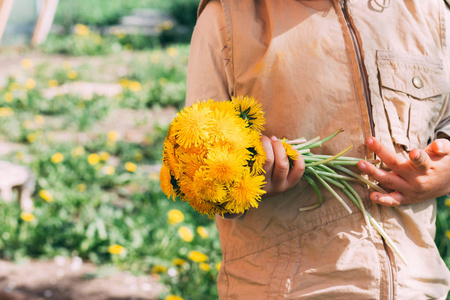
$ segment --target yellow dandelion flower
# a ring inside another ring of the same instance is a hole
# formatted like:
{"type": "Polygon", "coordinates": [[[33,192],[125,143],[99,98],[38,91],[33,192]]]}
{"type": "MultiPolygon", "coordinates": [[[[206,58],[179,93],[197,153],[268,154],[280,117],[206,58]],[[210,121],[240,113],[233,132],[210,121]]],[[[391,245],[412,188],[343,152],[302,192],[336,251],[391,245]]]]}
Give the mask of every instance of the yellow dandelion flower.
{"type": "Polygon", "coordinates": [[[50,87],[55,87],[59,85],[58,81],[54,79],[50,79],[49,81],[48,79],[47,86],[50,87]]]}
{"type": "Polygon", "coordinates": [[[184,221],[184,214],[179,210],[175,209],[171,209],[167,214],[168,219],[167,222],[172,225],[178,224],[184,221]]]}
{"type": "Polygon", "coordinates": [[[84,147],[82,146],[78,146],[73,149],[72,148],[71,155],[74,157],[78,157],[84,155],[85,151],[84,147]]]}
{"type": "Polygon", "coordinates": [[[62,153],[58,152],[58,153],[53,154],[51,158],[51,162],[55,164],[61,163],[64,159],[64,155],[62,153]]]}
{"type": "Polygon", "coordinates": [[[445,205],[450,207],[450,197],[449,197],[445,199],[445,205]]]}
{"type": "Polygon", "coordinates": [[[32,222],[35,218],[34,214],[26,212],[21,212],[20,218],[25,221],[28,222],[32,222]]]}
{"type": "Polygon", "coordinates": [[[176,266],[182,266],[187,262],[183,259],[179,258],[176,258],[172,260],[172,264],[176,266]]]}
{"type": "Polygon", "coordinates": [[[203,239],[207,239],[209,236],[209,234],[205,227],[201,226],[198,226],[196,232],[197,230],[197,232],[203,239]]]}
{"type": "Polygon", "coordinates": [[[34,89],[36,85],[36,81],[32,78],[28,78],[25,83],[25,88],[29,90],[34,89]]]}
{"type": "Polygon", "coordinates": [[[8,85],[10,86],[8,87],[10,91],[14,91],[19,89],[20,87],[20,85],[16,82],[12,82],[8,85]]]}
{"type": "Polygon", "coordinates": [[[217,263],[216,264],[216,270],[219,271],[221,267],[222,262],[221,264],[221,262],[217,263]]]}
{"type": "Polygon", "coordinates": [[[136,92],[140,91],[141,89],[141,84],[139,82],[135,81],[131,81],[128,87],[131,91],[136,92]]]}
{"type": "Polygon", "coordinates": [[[115,172],[115,168],[111,166],[105,166],[100,170],[102,170],[102,174],[103,173],[106,175],[113,175],[115,172]]]}
{"type": "Polygon", "coordinates": [[[202,145],[209,135],[209,129],[213,120],[212,111],[208,108],[197,103],[191,106],[186,108],[177,114],[177,116],[172,123],[171,130],[171,136],[176,137],[179,145],[185,148],[191,147],[191,145],[198,146],[202,145]]]}
{"type": "Polygon", "coordinates": [[[164,299],[167,300],[183,300],[183,298],[179,296],[175,295],[171,295],[173,294],[169,295],[164,299]]]}
{"type": "Polygon", "coordinates": [[[41,115],[36,115],[35,118],[34,118],[37,125],[41,126],[45,124],[45,118],[41,115]]]}
{"type": "Polygon", "coordinates": [[[445,233],[447,238],[450,239],[450,230],[447,230],[446,233],[445,233]]]}
{"type": "Polygon", "coordinates": [[[71,79],[72,80],[76,79],[78,75],[78,73],[74,70],[69,70],[66,74],[67,78],[71,79]]]}
{"type": "Polygon", "coordinates": [[[8,107],[0,107],[0,117],[8,117],[14,115],[14,110],[12,108],[8,107]]]}
{"type": "Polygon", "coordinates": [[[108,139],[109,141],[114,142],[118,140],[118,133],[115,131],[110,131],[107,133],[108,139]]]}
{"type": "Polygon", "coordinates": [[[14,97],[12,93],[11,92],[7,92],[4,94],[4,98],[5,102],[9,103],[13,101],[14,99],[14,97]]]}
{"type": "Polygon", "coordinates": [[[71,68],[71,62],[69,61],[64,61],[63,64],[63,69],[68,70],[71,68]]]}
{"type": "Polygon", "coordinates": [[[47,202],[52,202],[54,199],[51,193],[46,190],[41,190],[39,193],[40,197],[47,202]]]}
{"type": "Polygon", "coordinates": [[[124,253],[125,249],[124,247],[118,244],[115,244],[110,246],[109,245],[108,252],[111,254],[115,255],[119,255],[123,253],[124,253]]]}
{"type": "Polygon", "coordinates": [[[27,58],[23,58],[25,59],[22,59],[21,64],[22,68],[26,69],[30,69],[31,68],[33,64],[31,60],[32,59],[27,58]]]}
{"type": "Polygon", "coordinates": [[[225,140],[225,141],[235,136],[245,129],[247,124],[244,120],[236,116],[234,108],[230,102],[222,102],[228,105],[221,105],[222,109],[213,109],[213,119],[210,130],[211,132],[210,136],[214,141],[225,140]]]}
{"type": "Polygon", "coordinates": [[[178,51],[177,49],[173,47],[168,47],[166,51],[169,56],[172,57],[176,57],[178,55],[178,51]]]}
{"type": "Polygon", "coordinates": [[[166,137],[164,144],[163,154],[164,158],[163,161],[167,166],[172,174],[174,175],[176,179],[179,179],[181,174],[180,171],[182,171],[178,168],[178,164],[179,162],[173,145],[166,137]]]}
{"type": "Polygon", "coordinates": [[[35,142],[37,138],[37,134],[35,133],[31,133],[27,135],[27,140],[30,144],[31,143],[35,142]]]}
{"type": "Polygon", "coordinates": [[[187,176],[182,176],[177,182],[179,190],[181,194],[181,200],[183,201],[187,201],[188,199],[197,198],[197,196],[194,181],[193,179],[187,176]]]}
{"type": "Polygon", "coordinates": [[[107,161],[109,159],[110,155],[108,152],[103,151],[99,153],[99,154],[101,161],[107,161]]]}
{"type": "Polygon", "coordinates": [[[186,242],[190,242],[192,241],[194,236],[192,230],[185,226],[181,226],[178,230],[178,235],[186,242]]]}
{"type": "Polygon", "coordinates": [[[152,273],[155,274],[159,274],[166,273],[167,271],[167,267],[162,265],[156,265],[152,267],[152,273]]]}
{"type": "Polygon", "coordinates": [[[232,101],[238,114],[242,119],[247,120],[250,126],[254,129],[258,131],[263,131],[264,129],[265,119],[261,104],[256,101],[253,97],[245,97],[239,96],[241,97],[232,97],[232,101]]]}
{"type": "Polygon", "coordinates": [[[89,164],[91,165],[95,165],[99,163],[100,161],[100,156],[96,153],[91,153],[88,157],[87,159],[89,164]]]}
{"type": "Polygon", "coordinates": [[[208,256],[200,251],[193,250],[188,253],[188,258],[193,261],[196,262],[204,262],[208,260],[208,256]]]}
{"type": "Polygon", "coordinates": [[[281,142],[286,152],[286,154],[288,158],[290,166],[292,167],[293,163],[294,160],[298,160],[299,158],[299,154],[297,150],[295,149],[283,139],[281,142]]]}
{"type": "Polygon", "coordinates": [[[80,24],[76,24],[74,28],[74,33],[75,35],[84,36],[89,35],[91,31],[90,30],[86,25],[80,24]]]}
{"type": "Polygon", "coordinates": [[[164,164],[163,164],[160,171],[160,176],[159,181],[160,179],[160,185],[163,192],[168,198],[172,197],[174,201],[176,198],[176,187],[174,187],[173,182],[176,182],[175,178],[172,177],[170,173],[169,168],[164,164]]]}
{"type": "Polygon", "coordinates": [[[201,214],[205,214],[210,217],[212,218],[215,214],[222,214],[226,213],[226,209],[219,206],[212,202],[206,201],[204,199],[197,197],[192,197],[187,199],[189,203],[189,204],[193,209],[201,214]]]}
{"type": "Polygon", "coordinates": [[[242,175],[242,179],[233,183],[229,188],[229,195],[228,202],[226,202],[225,207],[227,210],[233,213],[242,213],[251,207],[258,208],[258,202],[261,198],[261,195],[266,192],[262,189],[265,183],[264,181],[265,177],[263,175],[253,176],[246,169],[242,175]]]}
{"type": "Polygon", "coordinates": [[[77,186],[77,190],[81,192],[87,191],[86,190],[86,185],[84,184],[78,184],[77,186]]]}
{"type": "Polygon", "coordinates": [[[231,152],[226,149],[218,147],[219,148],[214,148],[209,151],[206,160],[205,158],[206,170],[205,178],[219,182],[229,184],[243,172],[248,157],[246,152],[231,152]]]}
{"type": "MultiPolygon", "coordinates": [[[[180,163],[183,167],[182,171],[185,175],[186,176],[190,178],[194,178],[195,174],[204,164],[203,158],[200,156],[196,154],[185,153],[181,153],[178,158],[180,163]]],[[[172,161],[176,159],[177,158],[173,158],[172,161]]],[[[170,160],[172,159],[169,159],[169,163],[171,163],[170,160]]]]}
{"type": "Polygon", "coordinates": [[[124,166],[126,168],[124,169],[131,173],[135,172],[137,169],[137,165],[131,162],[126,162],[124,166]]]}
{"type": "Polygon", "coordinates": [[[194,178],[193,185],[197,198],[203,199],[203,200],[216,203],[222,203],[227,195],[227,191],[225,185],[217,180],[204,178],[209,176],[203,175],[207,173],[203,171],[202,172],[198,172],[194,178]]]}
{"type": "Polygon", "coordinates": [[[199,268],[204,271],[206,271],[206,272],[211,270],[211,266],[210,268],[209,264],[202,262],[204,263],[200,263],[199,266],[199,268]]]}

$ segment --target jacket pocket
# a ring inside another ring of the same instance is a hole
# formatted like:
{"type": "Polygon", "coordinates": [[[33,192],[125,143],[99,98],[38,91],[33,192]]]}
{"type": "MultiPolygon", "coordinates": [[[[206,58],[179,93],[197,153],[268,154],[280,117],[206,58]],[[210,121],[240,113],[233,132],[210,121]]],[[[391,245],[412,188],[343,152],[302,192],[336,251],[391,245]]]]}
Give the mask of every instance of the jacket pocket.
{"type": "Polygon", "coordinates": [[[381,94],[389,124],[390,132],[394,143],[404,146],[409,151],[416,147],[423,148],[430,142],[434,135],[434,131],[444,100],[443,95],[450,92],[450,83],[447,82],[443,62],[438,58],[416,55],[407,55],[396,52],[378,50],[377,55],[377,63],[381,94]]]}

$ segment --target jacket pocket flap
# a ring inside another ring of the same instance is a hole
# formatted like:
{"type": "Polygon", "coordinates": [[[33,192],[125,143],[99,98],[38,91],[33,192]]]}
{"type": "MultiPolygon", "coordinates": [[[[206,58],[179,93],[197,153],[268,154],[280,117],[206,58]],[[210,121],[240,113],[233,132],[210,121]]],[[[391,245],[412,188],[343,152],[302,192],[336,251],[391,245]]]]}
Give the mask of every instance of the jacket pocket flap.
{"type": "Polygon", "coordinates": [[[424,99],[450,92],[450,84],[446,79],[444,67],[442,60],[436,58],[425,56],[400,54],[392,51],[379,51],[377,53],[377,62],[381,85],[386,88],[402,92],[410,95],[418,99],[424,99]]]}

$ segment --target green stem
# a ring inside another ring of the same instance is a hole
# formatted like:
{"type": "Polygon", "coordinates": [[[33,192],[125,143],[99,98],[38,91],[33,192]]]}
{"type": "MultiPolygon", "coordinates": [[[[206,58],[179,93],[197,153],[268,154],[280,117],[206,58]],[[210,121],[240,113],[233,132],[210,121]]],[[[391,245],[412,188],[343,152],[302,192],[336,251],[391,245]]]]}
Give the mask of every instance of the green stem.
{"type": "Polygon", "coordinates": [[[379,192],[387,194],[387,192],[386,191],[369,180],[358,174],[344,167],[335,165],[337,166],[334,166],[336,169],[354,177],[362,181],[368,185],[375,190],[379,192]]]}
{"type": "Polygon", "coordinates": [[[328,158],[324,160],[318,161],[311,163],[306,163],[305,165],[306,167],[318,165],[327,163],[334,160],[339,157],[343,155],[349,151],[353,148],[353,145],[351,145],[349,146],[337,154],[328,158]]]}
{"type": "Polygon", "coordinates": [[[299,211],[306,211],[314,209],[320,207],[322,204],[323,199],[319,189],[317,185],[312,178],[304,174],[303,176],[313,188],[316,193],[316,194],[318,197],[318,202],[312,205],[304,207],[299,208],[299,211]]]}

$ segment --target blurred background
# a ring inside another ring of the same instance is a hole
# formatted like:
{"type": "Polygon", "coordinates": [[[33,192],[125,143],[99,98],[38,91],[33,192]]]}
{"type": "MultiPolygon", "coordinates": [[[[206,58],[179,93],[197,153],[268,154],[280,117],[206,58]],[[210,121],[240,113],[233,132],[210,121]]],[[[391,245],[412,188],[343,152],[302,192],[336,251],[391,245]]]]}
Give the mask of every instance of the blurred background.
{"type": "MultiPolygon", "coordinates": [[[[9,11],[0,44],[0,188],[0,271],[0,298],[8,296],[12,299],[217,299],[216,280],[221,258],[218,236],[213,221],[192,211],[188,205],[170,200],[161,193],[158,180],[163,141],[169,124],[184,102],[190,37],[195,23],[198,0],[0,0],[0,29],[5,12],[9,11]],[[50,24],[48,35],[36,41],[36,29],[46,22],[50,24]],[[45,6],[54,1],[55,14],[42,18],[45,6]],[[22,188],[10,190],[15,185],[22,188]]],[[[450,266],[450,198],[442,197],[439,201],[436,242],[443,258],[450,266]]]]}

